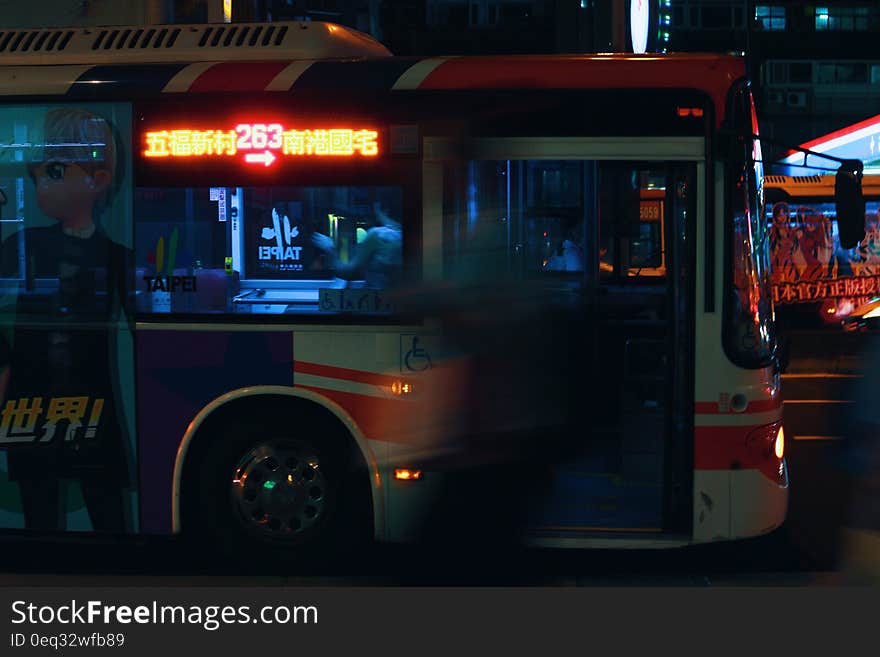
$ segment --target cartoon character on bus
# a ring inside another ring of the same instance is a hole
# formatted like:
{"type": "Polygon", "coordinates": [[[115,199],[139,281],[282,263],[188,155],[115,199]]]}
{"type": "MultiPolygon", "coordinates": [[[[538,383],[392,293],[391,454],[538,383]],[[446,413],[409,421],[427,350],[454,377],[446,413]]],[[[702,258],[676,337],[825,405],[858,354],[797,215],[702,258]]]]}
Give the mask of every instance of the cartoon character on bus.
{"type": "Polygon", "coordinates": [[[799,222],[802,227],[799,232],[799,238],[800,250],[805,261],[805,268],[802,275],[802,279],[809,280],[818,280],[827,276],[832,262],[834,247],[831,222],[824,214],[814,212],[811,208],[801,207],[798,211],[799,222]]]}
{"type": "Polygon", "coordinates": [[[801,251],[799,240],[800,231],[796,225],[792,225],[789,205],[784,202],[778,202],[773,206],[772,213],[773,221],[771,235],[772,270],[776,279],[787,282],[793,282],[799,280],[806,267],[806,262],[801,251]]]}
{"type": "MultiPolygon", "coordinates": [[[[119,327],[133,282],[128,280],[130,250],[109,238],[101,222],[118,186],[120,157],[114,129],[107,119],[82,109],[58,108],[45,113],[41,139],[36,139],[27,168],[39,209],[52,224],[27,227],[5,239],[0,250],[0,268],[6,280],[20,279],[12,321],[6,321],[0,336],[0,448],[5,449],[9,480],[18,484],[25,529],[63,530],[66,526],[65,480],[77,483],[94,531],[125,531],[125,491],[132,483],[127,436],[122,419],[116,340],[126,328],[119,327]]],[[[39,223],[39,217],[27,217],[28,223],[39,223]]]]}

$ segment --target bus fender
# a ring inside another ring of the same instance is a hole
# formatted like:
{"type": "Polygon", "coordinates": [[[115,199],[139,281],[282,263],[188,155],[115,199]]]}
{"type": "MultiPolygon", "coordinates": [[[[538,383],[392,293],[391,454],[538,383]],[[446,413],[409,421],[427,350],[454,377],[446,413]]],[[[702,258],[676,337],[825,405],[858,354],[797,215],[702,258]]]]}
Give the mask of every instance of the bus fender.
{"type": "Polygon", "coordinates": [[[382,500],[382,482],[376,457],[363,433],[352,417],[338,404],[321,394],[308,390],[285,386],[253,386],[229,391],[211,401],[200,410],[190,423],[179,445],[175,459],[172,487],[172,533],[179,534],[182,528],[181,517],[181,499],[182,477],[187,454],[191,443],[198,430],[208,417],[228,403],[249,397],[280,395],[299,398],[323,407],[332,413],[349,432],[359,449],[369,470],[373,512],[374,536],[384,535],[385,526],[384,507],[382,500]]]}

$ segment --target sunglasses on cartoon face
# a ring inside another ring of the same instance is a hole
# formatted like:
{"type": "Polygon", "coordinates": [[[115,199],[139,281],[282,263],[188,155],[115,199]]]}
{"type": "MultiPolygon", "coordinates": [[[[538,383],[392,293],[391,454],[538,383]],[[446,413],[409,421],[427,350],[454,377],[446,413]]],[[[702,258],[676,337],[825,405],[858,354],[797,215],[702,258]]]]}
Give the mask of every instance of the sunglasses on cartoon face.
{"type": "Polygon", "coordinates": [[[50,161],[33,164],[28,166],[28,170],[31,176],[34,180],[41,179],[47,179],[53,181],[60,181],[64,179],[69,169],[74,168],[83,170],[78,164],[72,162],[54,161],[50,161]]]}

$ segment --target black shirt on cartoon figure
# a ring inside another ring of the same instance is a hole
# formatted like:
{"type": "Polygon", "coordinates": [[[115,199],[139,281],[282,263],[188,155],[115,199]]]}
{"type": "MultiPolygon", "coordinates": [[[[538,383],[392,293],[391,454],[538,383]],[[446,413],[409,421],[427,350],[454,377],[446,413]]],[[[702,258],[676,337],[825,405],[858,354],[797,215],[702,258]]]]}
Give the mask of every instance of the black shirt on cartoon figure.
{"type": "MultiPolygon", "coordinates": [[[[11,400],[32,405],[36,396],[42,399],[43,413],[30,441],[6,443],[9,478],[19,484],[27,529],[63,529],[58,488],[60,478],[79,481],[93,527],[97,531],[124,531],[123,490],[131,484],[129,459],[120,405],[120,390],[114,359],[120,318],[133,282],[128,280],[130,250],[111,241],[97,226],[81,235],[69,234],[60,225],[26,229],[24,238],[27,245],[26,276],[17,295],[11,343],[0,340],[0,367],[8,367],[9,375],[4,404],[11,400]],[[52,399],[86,397],[82,426],[68,435],[69,420],[59,422],[50,438],[43,425],[52,399]],[[103,400],[94,437],[85,433],[97,400],[103,400]],[[29,290],[29,279],[50,280],[49,289],[29,290]]],[[[4,241],[0,255],[2,277],[13,277],[19,258],[17,233],[4,241]]]]}

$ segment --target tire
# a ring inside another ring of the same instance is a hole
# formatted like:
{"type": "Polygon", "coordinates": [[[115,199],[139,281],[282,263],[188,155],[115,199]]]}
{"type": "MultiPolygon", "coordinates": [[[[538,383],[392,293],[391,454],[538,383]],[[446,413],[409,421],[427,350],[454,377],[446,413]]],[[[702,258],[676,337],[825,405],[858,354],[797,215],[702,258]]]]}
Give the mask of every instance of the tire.
{"type": "Polygon", "coordinates": [[[204,443],[192,474],[196,484],[185,489],[187,504],[183,530],[202,555],[218,554],[239,564],[252,564],[259,570],[265,567],[291,566],[303,572],[334,565],[342,554],[355,557],[353,547],[367,544],[372,528],[372,511],[369,482],[361,459],[357,459],[341,430],[319,421],[308,421],[289,434],[278,432],[279,422],[271,423],[272,427],[238,423],[228,427],[219,440],[204,443]]]}

